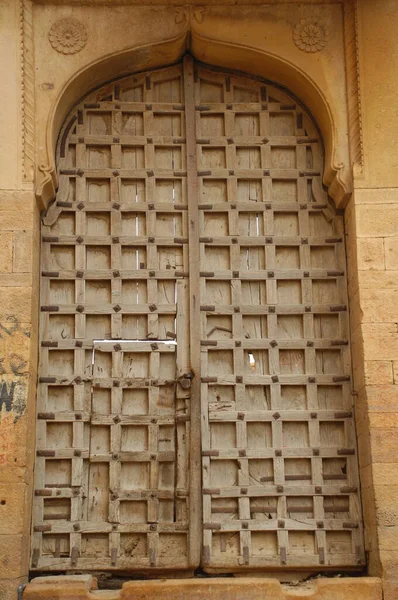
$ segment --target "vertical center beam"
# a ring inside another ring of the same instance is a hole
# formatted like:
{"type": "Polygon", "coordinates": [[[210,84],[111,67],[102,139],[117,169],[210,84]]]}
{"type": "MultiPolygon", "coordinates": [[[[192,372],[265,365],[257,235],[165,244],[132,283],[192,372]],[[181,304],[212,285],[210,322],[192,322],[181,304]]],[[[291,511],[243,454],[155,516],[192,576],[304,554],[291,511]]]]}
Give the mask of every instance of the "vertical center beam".
{"type": "Polygon", "coordinates": [[[189,545],[189,560],[191,568],[195,568],[200,564],[202,534],[201,527],[202,518],[201,501],[201,463],[200,380],[200,286],[199,233],[198,187],[197,164],[197,153],[195,127],[194,63],[192,57],[188,55],[184,57],[183,66],[186,128],[187,183],[188,211],[189,249],[189,272],[190,316],[188,325],[190,330],[190,347],[191,369],[194,375],[191,388],[191,430],[190,484],[189,519],[190,524],[189,545]]]}

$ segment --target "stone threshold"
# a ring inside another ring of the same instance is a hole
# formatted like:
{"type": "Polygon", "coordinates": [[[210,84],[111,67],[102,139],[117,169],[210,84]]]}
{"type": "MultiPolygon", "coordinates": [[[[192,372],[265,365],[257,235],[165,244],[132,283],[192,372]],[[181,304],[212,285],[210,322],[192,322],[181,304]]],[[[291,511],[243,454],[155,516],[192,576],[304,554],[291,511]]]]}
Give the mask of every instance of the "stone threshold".
{"type": "Polygon", "coordinates": [[[23,594],[23,600],[183,600],[382,600],[382,584],[380,579],[369,577],[320,578],[292,587],[271,578],[217,578],[173,580],[169,579],[159,580],[133,581],[124,583],[120,590],[97,590],[96,579],[89,575],[77,575],[73,576],[52,576],[35,578],[26,587],[23,594]]]}

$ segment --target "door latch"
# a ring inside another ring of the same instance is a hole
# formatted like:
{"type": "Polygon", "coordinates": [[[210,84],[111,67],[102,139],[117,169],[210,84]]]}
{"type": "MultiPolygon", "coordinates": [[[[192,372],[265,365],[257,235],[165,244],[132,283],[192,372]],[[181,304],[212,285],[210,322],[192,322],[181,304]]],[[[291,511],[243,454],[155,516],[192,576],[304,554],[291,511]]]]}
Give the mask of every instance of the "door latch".
{"type": "Polygon", "coordinates": [[[179,382],[182,388],[186,390],[190,388],[191,386],[192,379],[194,378],[194,374],[191,372],[184,374],[179,380],[179,382]]]}

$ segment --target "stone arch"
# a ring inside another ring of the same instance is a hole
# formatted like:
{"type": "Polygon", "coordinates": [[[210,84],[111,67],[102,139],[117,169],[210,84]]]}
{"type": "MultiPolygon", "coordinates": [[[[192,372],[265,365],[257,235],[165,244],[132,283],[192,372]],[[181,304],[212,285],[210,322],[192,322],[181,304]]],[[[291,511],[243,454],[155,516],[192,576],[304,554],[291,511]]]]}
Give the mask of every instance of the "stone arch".
{"type": "Polygon", "coordinates": [[[86,94],[107,82],[133,73],[174,64],[188,51],[198,60],[222,68],[232,68],[247,74],[263,78],[284,88],[290,94],[295,95],[313,116],[320,130],[325,148],[325,163],[323,182],[338,208],[344,207],[351,193],[351,172],[348,149],[343,142],[346,132],[338,132],[333,111],[322,90],[302,68],[276,55],[245,45],[231,44],[207,38],[192,31],[189,41],[186,34],[159,43],[136,47],[101,58],[75,73],[63,86],[49,114],[46,129],[46,163],[38,165],[39,175],[37,179],[36,196],[41,209],[46,208],[54,198],[58,184],[54,160],[56,143],[62,124],[70,111],[86,94]]]}

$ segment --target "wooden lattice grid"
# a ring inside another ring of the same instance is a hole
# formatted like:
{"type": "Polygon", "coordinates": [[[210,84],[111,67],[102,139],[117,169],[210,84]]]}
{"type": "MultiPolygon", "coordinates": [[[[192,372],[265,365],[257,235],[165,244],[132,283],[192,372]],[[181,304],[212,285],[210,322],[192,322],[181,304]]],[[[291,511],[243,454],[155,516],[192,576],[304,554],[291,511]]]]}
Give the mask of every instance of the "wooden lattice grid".
{"type": "Polygon", "coordinates": [[[42,252],[41,362],[38,392],[37,451],[32,568],[42,570],[105,569],[155,570],[196,568],[201,562],[207,571],[233,571],[272,567],[354,567],[364,563],[355,434],[350,383],[350,363],[343,222],[330,205],[321,184],[323,159],[318,132],[300,104],[270,84],[198,67],[188,57],[182,66],[130,77],[96,91],[75,110],[62,131],[58,151],[60,186],[56,201],[44,218],[42,252]]]}
{"type": "Polygon", "coordinates": [[[284,566],[355,564],[362,561],[360,519],[350,377],[343,221],[333,214],[321,186],[322,153],[317,131],[300,107],[276,89],[199,68],[196,79],[197,131],[200,189],[200,215],[202,430],[204,537],[203,562],[212,569],[284,566]]]}

